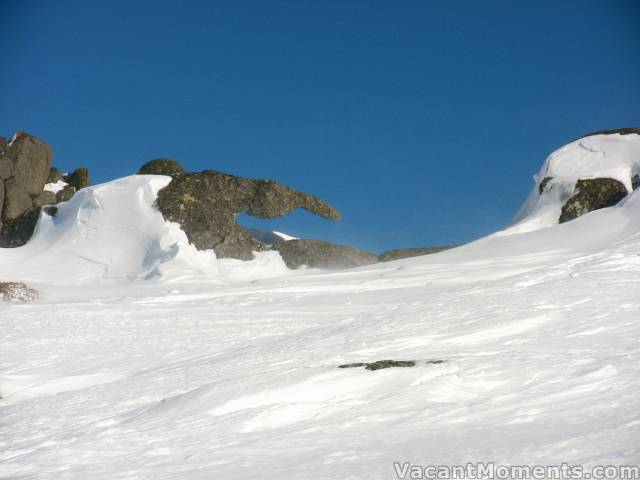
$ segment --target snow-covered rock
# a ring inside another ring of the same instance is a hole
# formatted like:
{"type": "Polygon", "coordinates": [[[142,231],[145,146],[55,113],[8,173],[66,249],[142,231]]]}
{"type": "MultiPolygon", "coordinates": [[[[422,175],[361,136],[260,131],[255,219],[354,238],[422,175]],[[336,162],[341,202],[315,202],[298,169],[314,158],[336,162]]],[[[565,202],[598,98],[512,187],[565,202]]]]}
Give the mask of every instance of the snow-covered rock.
{"type": "Polygon", "coordinates": [[[510,233],[519,233],[546,228],[558,224],[564,204],[574,195],[577,180],[604,178],[618,180],[629,192],[633,191],[633,178],[640,173],[640,135],[635,133],[623,134],[615,133],[592,135],[576,140],[554,152],[548,157],[538,174],[534,178],[535,184],[526,201],[516,216],[510,233]]]}

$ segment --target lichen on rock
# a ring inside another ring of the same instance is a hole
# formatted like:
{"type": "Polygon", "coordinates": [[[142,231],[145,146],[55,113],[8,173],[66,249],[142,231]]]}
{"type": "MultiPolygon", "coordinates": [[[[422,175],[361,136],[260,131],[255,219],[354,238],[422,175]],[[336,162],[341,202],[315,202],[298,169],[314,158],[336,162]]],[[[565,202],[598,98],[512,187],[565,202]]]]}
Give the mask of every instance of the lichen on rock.
{"type": "Polygon", "coordinates": [[[565,223],[589,212],[596,210],[613,206],[626,197],[628,193],[626,187],[620,181],[610,178],[596,178],[594,179],[584,179],[578,180],[575,187],[573,196],[563,205],[559,219],[559,223],[565,223]]]}
{"type": "Polygon", "coordinates": [[[148,163],[140,169],[140,173],[157,173],[170,174],[173,180],[158,193],[156,205],[166,220],[179,223],[192,244],[201,250],[213,249],[218,257],[227,257],[248,260],[253,259],[253,252],[270,248],[257,240],[237,223],[238,216],[243,213],[263,219],[279,217],[300,208],[328,219],[337,220],[341,218],[339,212],[319,198],[290,188],[286,186],[270,180],[254,180],[210,170],[206,170],[200,173],[183,173],[175,170],[174,165],[168,170],[164,168],[168,165],[164,160],[157,160],[148,163]]]}
{"type": "Polygon", "coordinates": [[[185,173],[184,167],[178,162],[174,160],[166,158],[158,158],[150,161],[145,164],[139,169],[138,174],[172,175],[179,173],[185,173]]]}

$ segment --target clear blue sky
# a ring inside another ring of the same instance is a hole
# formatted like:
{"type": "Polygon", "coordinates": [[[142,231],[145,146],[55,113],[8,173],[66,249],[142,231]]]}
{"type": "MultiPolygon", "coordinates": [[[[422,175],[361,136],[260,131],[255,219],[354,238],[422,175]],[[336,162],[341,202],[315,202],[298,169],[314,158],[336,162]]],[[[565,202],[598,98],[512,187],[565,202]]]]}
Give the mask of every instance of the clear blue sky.
{"type": "Polygon", "coordinates": [[[0,135],[9,136],[16,130],[26,130],[48,141],[54,149],[54,164],[65,170],[86,164],[96,183],[133,173],[144,161],[161,156],[176,158],[192,171],[209,168],[250,177],[271,178],[322,197],[342,211],[344,220],[335,224],[303,213],[265,224],[293,234],[351,244],[373,250],[466,242],[506,226],[532,186],[531,179],[549,152],[588,131],[640,124],[640,2],[636,0],[474,1],[170,1],[55,1],[3,0],[0,26],[3,65],[0,77],[0,135]]]}

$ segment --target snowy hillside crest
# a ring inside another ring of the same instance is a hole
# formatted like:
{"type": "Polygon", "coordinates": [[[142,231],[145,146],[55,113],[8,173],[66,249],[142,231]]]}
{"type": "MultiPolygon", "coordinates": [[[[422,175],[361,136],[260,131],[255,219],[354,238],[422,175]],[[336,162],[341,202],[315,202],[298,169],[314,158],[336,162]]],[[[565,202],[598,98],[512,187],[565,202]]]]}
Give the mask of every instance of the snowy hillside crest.
{"type": "MultiPolygon", "coordinates": [[[[188,237],[182,225],[168,220],[158,209],[158,194],[177,179],[202,182],[197,174],[185,174],[178,162],[163,159],[146,164],[139,174],[79,190],[68,201],[60,203],[54,208],[43,208],[32,238],[24,247],[0,250],[0,267],[4,278],[62,285],[158,279],[168,280],[204,274],[216,282],[224,278],[265,278],[287,274],[287,268],[276,248],[266,245],[268,251],[256,251],[250,261],[217,258],[213,249],[198,249],[188,237]]],[[[587,135],[550,154],[535,179],[535,185],[511,227],[496,236],[537,231],[559,225],[571,205],[574,217],[615,204],[625,213],[640,181],[640,135],[634,132],[587,135]]],[[[268,215],[279,215],[297,206],[302,206],[333,218],[340,215],[323,201],[272,182],[256,181],[255,187],[259,193],[272,188],[282,205],[256,205],[268,215]]],[[[308,241],[300,252],[322,259],[336,251],[345,259],[356,259],[352,266],[375,264],[379,259],[374,255],[344,246],[344,252],[322,242],[308,241]],[[322,250],[307,252],[306,248],[315,248],[316,242],[322,250]]],[[[257,238],[268,238],[271,242],[294,245],[305,241],[286,236],[259,234],[252,238],[249,231],[237,230],[242,241],[260,250],[265,246],[257,238]]],[[[251,181],[211,171],[230,186],[240,182],[244,192],[251,181]]],[[[179,201],[189,195],[179,193],[175,211],[185,208],[179,201]]],[[[416,255],[441,251],[437,249],[416,249],[416,255]]],[[[304,264],[306,260],[298,256],[294,259],[296,267],[304,264]]],[[[239,197],[238,212],[246,200],[239,197]]],[[[237,227],[232,212],[231,222],[237,227]]],[[[234,248],[241,244],[228,244],[234,248]]],[[[241,257],[248,260],[245,252],[241,257]]]]}
{"type": "Polygon", "coordinates": [[[534,180],[535,184],[526,201],[516,216],[513,225],[507,232],[520,233],[546,228],[562,223],[563,208],[577,192],[576,188],[579,181],[585,181],[583,189],[588,187],[589,181],[599,180],[600,184],[606,184],[607,193],[593,209],[585,208],[584,213],[601,208],[615,205],[622,199],[634,192],[640,185],[640,132],[636,129],[623,129],[604,134],[592,134],[579,139],[553,152],[546,160],[534,180]]]}

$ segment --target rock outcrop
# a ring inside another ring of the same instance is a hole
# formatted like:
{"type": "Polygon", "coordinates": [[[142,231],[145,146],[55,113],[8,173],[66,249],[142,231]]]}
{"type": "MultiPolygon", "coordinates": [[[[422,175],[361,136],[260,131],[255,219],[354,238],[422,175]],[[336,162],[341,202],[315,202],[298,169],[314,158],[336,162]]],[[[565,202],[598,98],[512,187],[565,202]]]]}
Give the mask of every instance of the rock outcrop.
{"type": "Polygon", "coordinates": [[[273,248],[279,252],[288,268],[295,269],[305,266],[314,268],[331,269],[339,269],[359,267],[373,264],[378,262],[378,256],[372,253],[361,250],[351,247],[318,240],[305,240],[298,239],[294,240],[282,241],[274,244],[273,248]]]}
{"type": "Polygon", "coordinates": [[[574,219],[591,211],[597,210],[615,205],[628,195],[625,185],[617,180],[609,178],[596,178],[594,179],[582,179],[577,181],[573,194],[562,207],[559,223],[563,223],[574,219]]]}
{"type": "Polygon", "coordinates": [[[61,180],[63,180],[63,175],[61,171],[57,168],[55,167],[51,167],[49,175],[46,183],[55,183],[61,180]]]}
{"type": "Polygon", "coordinates": [[[248,260],[253,258],[253,251],[260,251],[268,248],[237,224],[237,218],[242,213],[263,219],[280,217],[296,209],[303,209],[328,219],[337,220],[341,218],[339,212],[319,198],[290,188],[274,181],[248,179],[211,170],[206,170],[200,173],[185,173],[176,168],[177,162],[160,159],[147,163],[138,173],[169,174],[172,178],[171,184],[159,191],[156,205],[166,220],[180,224],[191,243],[199,249],[213,249],[218,257],[248,260]]]}
{"type": "Polygon", "coordinates": [[[549,220],[537,221],[537,225],[549,225],[551,219],[545,212],[554,212],[558,210],[548,208],[552,205],[560,205],[561,213],[553,219],[558,223],[565,223],[594,210],[610,207],[615,205],[640,186],[640,171],[637,154],[638,140],[636,136],[640,134],[640,127],[623,128],[595,131],[582,136],[552,153],[548,158],[538,176],[539,180],[537,187],[539,196],[546,197],[540,201],[532,197],[532,201],[528,206],[539,212],[543,219],[546,214],[549,220]],[[619,172],[629,169],[629,178],[622,178],[618,173],[614,179],[603,173],[599,178],[592,175],[601,169],[600,165],[608,165],[614,171],[612,166],[619,162],[619,172]],[[604,138],[592,138],[600,135],[604,138]],[[593,165],[593,172],[588,171],[593,165]]]}
{"type": "Polygon", "coordinates": [[[174,174],[185,173],[184,167],[178,162],[174,160],[166,158],[158,158],[150,161],[145,164],[139,169],[138,174],[172,175],[174,174]]]}
{"type": "Polygon", "coordinates": [[[439,246],[437,247],[431,247],[411,248],[390,250],[383,253],[379,256],[379,261],[383,262],[387,262],[401,259],[414,257],[433,254],[453,248],[456,246],[439,246]]]}
{"type": "Polygon", "coordinates": [[[69,184],[64,194],[44,190],[45,184],[54,183],[63,179],[59,170],[51,167],[52,151],[49,145],[32,135],[22,132],[17,132],[10,141],[0,138],[0,247],[17,247],[25,244],[32,235],[42,206],[58,203],[69,199],[77,189],[90,185],[89,174],[86,168],[79,169],[64,178],[69,184]]]}
{"type": "Polygon", "coordinates": [[[63,175],[62,180],[66,183],[71,186],[77,191],[81,189],[85,188],[91,185],[91,181],[88,169],[85,167],[80,167],[72,172],[72,173],[67,175],[63,175]]]}
{"type": "Polygon", "coordinates": [[[32,219],[37,217],[42,200],[41,194],[50,172],[52,153],[51,148],[44,142],[33,136],[23,132],[17,132],[10,141],[3,140],[0,144],[0,192],[2,196],[0,200],[0,246],[17,246],[23,244],[32,234],[35,223],[32,219]]]}

